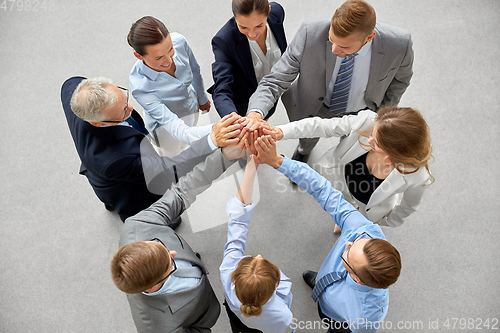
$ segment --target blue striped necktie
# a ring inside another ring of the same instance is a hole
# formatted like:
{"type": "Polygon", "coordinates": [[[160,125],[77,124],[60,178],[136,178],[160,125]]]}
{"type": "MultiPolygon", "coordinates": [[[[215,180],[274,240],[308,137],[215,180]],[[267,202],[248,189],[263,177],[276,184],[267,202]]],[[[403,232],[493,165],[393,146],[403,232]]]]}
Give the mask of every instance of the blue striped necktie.
{"type": "Polygon", "coordinates": [[[335,114],[333,115],[339,115],[346,111],[350,88],[353,71],[355,57],[358,55],[355,53],[345,57],[342,62],[339,69],[333,90],[331,98],[329,110],[335,114]]]}
{"type": "Polygon", "coordinates": [[[347,271],[343,270],[345,271],[339,272],[332,272],[325,275],[320,279],[316,283],[315,287],[313,288],[312,299],[316,302],[321,294],[326,290],[326,288],[334,283],[346,278],[347,274],[347,271]]]}

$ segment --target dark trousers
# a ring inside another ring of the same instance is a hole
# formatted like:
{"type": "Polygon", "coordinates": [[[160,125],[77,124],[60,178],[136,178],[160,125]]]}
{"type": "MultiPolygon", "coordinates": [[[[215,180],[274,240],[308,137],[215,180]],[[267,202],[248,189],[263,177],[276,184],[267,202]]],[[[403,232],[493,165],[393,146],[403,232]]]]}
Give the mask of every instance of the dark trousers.
{"type": "Polygon", "coordinates": [[[327,332],[330,333],[350,333],[351,331],[349,328],[349,323],[347,322],[338,322],[330,318],[322,312],[318,301],[318,312],[320,317],[322,321],[322,323],[328,324],[329,328],[327,332]]]}
{"type": "Polygon", "coordinates": [[[262,331],[255,329],[250,328],[245,325],[241,321],[231,310],[228,305],[226,301],[224,301],[224,305],[226,309],[226,311],[228,315],[231,327],[233,333],[263,333],[262,331]]]}

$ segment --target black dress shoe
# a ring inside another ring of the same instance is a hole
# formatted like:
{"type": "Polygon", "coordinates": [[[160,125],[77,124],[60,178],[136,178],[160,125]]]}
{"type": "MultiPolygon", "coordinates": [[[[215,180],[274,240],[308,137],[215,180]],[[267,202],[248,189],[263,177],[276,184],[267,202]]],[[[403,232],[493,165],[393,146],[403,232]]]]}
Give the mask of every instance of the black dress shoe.
{"type": "Polygon", "coordinates": [[[181,216],[178,216],[178,217],[172,220],[168,225],[168,226],[174,230],[180,225],[182,221],[181,216]]]}
{"type": "Polygon", "coordinates": [[[310,155],[311,154],[302,154],[298,152],[298,147],[297,147],[291,159],[297,161],[305,163],[307,163],[308,159],[310,155]]]}
{"type": "Polygon", "coordinates": [[[113,207],[106,204],[105,205],[106,210],[107,210],[111,212],[116,210],[113,208],[113,207]]]}
{"type": "Polygon", "coordinates": [[[303,278],[306,283],[309,287],[313,289],[316,283],[316,280],[317,272],[307,270],[303,272],[303,278]]]}

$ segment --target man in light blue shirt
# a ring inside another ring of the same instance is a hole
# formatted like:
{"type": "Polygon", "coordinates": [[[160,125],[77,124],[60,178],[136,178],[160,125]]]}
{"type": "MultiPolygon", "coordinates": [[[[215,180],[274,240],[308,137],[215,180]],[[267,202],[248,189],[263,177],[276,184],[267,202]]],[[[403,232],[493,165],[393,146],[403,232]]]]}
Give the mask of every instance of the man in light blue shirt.
{"type": "Polygon", "coordinates": [[[335,190],[327,180],[305,164],[290,159],[276,153],[276,144],[269,135],[257,139],[256,147],[258,153],[256,159],[259,163],[264,163],[276,168],[294,182],[308,191],[332,217],[343,232],[327,256],[318,273],[310,271],[304,272],[304,278],[309,286],[313,287],[313,300],[318,301],[318,308],[323,324],[328,324],[330,332],[377,332],[387,313],[389,301],[388,287],[398,280],[401,268],[401,261],[399,253],[391,244],[387,242],[381,228],[368,220],[342,197],[341,192],[335,190]]]}

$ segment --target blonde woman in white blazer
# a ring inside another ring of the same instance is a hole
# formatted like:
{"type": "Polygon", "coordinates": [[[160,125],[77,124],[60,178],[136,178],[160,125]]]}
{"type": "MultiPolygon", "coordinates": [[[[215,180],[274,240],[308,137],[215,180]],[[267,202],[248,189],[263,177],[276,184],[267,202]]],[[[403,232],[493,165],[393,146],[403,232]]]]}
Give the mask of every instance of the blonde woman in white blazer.
{"type": "Polygon", "coordinates": [[[419,112],[410,108],[393,107],[381,108],[377,113],[370,111],[361,111],[356,115],[350,115],[339,118],[324,119],[317,117],[304,119],[273,128],[267,123],[262,124],[264,133],[272,135],[275,140],[340,136],[348,136],[336,146],[330,149],[322,159],[324,172],[333,175],[332,185],[343,193],[344,197],[369,220],[380,225],[392,227],[400,226],[408,216],[416,211],[421,202],[422,196],[428,185],[435,181],[427,167],[432,151],[429,132],[427,124],[419,112]],[[366,153],[366,165],[371,174],[382,182],[374,191],[366,204],[357,199],[349,190],[345,175],[345,165],[355,160],[366,153]]]}

